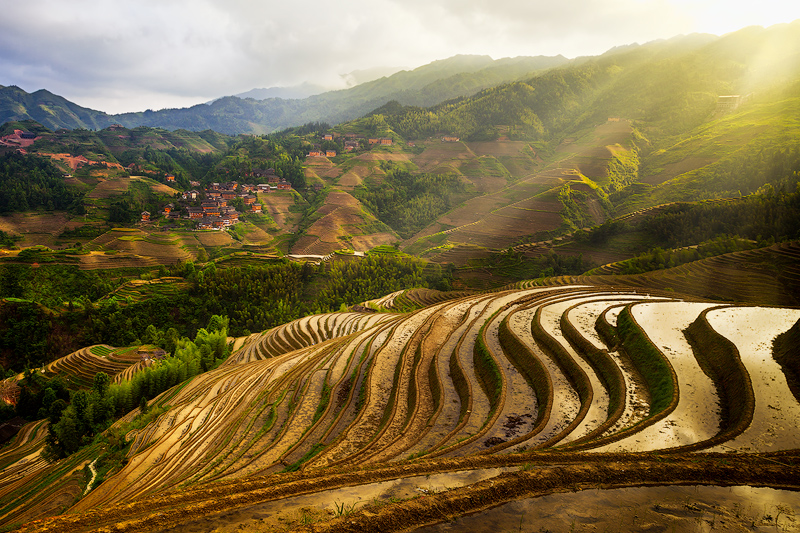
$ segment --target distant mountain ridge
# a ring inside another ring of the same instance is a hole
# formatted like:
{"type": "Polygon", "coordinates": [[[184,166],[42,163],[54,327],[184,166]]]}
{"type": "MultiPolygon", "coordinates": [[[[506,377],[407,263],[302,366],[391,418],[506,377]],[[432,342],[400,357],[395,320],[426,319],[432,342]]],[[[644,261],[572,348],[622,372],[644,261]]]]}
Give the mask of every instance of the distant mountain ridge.
{"type": "MultiPolygon", "coordinates": [[[[263,100],[272,98],[289,99],[303,99],[308,97],[326,92],[328,89],[323,86],[306,83],[294,86],[286,87],[256,88],[239,94],[231,95],[243,99],[250,98],[256,100],[263,100]]],[[[209,103],[219,99],[218,98],[209,103]]]]}
{"type": "Polygon", "coordinates": [[[4,123],[13,121],[34,120],[52,130],[63,128],[70,129],[84,128],[91,129],[102,129],[115,123],[114,117],[103,112],[82,107],[60,96],[43,89],[29,93],[16,86],[0,87],[0,122],[4,123]]]}
{"type": "MultiPolygon", "coordinates": [[[[272,98],[291,99],[302,99],[330,91],[351,88],[357,85],[390,76],[402,70],[403,68],[381,67],[354,71],[340,76],[344,87],[333,87],[305,82],[298,85],[286,86],[277,86],[266,88],[255,88],[245,92],[232,95],[243,99],[250,98],[257,100],[263,100],[272,98]]],[[[210,103],[219,99],[215,98],[210,103]]]]}
{"type": "MultiPolygon", "coordinates": [[[[228,134],[247,133],[261,134],[289,127],[317,121],[336,123],[356,118],[394,99],[405,105],[430,106],[451,98],[470,95],[482,89],[505,83],[541,70],[564,64],[569,60],[563,57],[523,57],[494,60],[487,56],[455,56],[448,59],[437,61],[410,71],[403,71],[347,89],[327,92],[301,99],[272,97],[260,100],[227,96],[206,104],[200,104],[187,108],[137,112],[114,115],[82,107],[46,90],[28,93],[16,86],[0,88],[0,123],[33,119],[51,129],[68,128],[102,129],[116,123],[129,127],[145,126],[198,131],[209,129],[228,134]]],[[[261,96],[261,92],[255,89],[252,96],[261,96]]]]}

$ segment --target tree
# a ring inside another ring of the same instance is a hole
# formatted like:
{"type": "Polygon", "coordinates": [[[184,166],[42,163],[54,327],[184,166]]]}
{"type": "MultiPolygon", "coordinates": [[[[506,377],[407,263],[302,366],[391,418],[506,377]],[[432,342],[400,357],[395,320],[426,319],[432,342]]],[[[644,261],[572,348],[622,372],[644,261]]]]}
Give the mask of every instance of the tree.
{"type": "Polygon", "coordinates": [[[101,399],[106,397],[111,380],[108,374],[104,372],[99,372],[94,376],[93,386],[93,390],[97,392],[98,395],[101,399]]]}
{"type": "Polygon", "coordinates": [[[229,322],[229,318],[218,315],[212,315],[209,321],[208,325],[207,330],[211,332],[223,332],[227,333],[229,322]]]}
{"type": "Polygon", "coordinates": [[[55,425],[60,421],[63,411],[67,408],[67,404],[64,400],[60,399],[56,399],[49,407],[48,414],[49,421],[51,426],[55,425]]]}
{"type": "Polygon", "coordinates": [[[145,396],[142,396],[139,403],[139,407],[141,414],[146,414],[148,411],[148,404],[147,400],[145,396]]]}
{"type": "Polygon", "coordinates": [[[81,430],[81,425],[74,412],[70,409],[66,409],[63,413],[61,418],[54,428],[54,432],[63,454],[68,455],[75,452],[80,448],[82,431],[81,430]]]}

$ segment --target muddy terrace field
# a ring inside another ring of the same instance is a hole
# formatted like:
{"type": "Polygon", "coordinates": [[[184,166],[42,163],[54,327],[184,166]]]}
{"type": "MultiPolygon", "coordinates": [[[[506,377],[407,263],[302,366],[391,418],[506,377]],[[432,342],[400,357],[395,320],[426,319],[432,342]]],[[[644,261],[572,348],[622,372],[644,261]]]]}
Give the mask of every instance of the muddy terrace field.
{"type": "Polygon", "coordinates": [[[800,320],[799,309],[732,305],[676,298],[674,294],[575,285],[556,287],[530,287],[470,296],[431,292],[395,294],[368,304],[388,311],[383,313],[340,313],[312,316],[234,342],[237,349],[224,365],[160,395],[153,403],[170,407],[151,424],[126,436],[132,443],[125,466],[75,502],[64,516],[30,522],[64,508],[63,490],[77,498],[75,476],[92,458],[68,458],[63,466],[36,460],[42,432],[28,429],[0,454],[3,485],[12,481],[19,487],[48,480],[54,488],[45,499],[33,494],[2,497],[4,524],[25,523],[22,531],[159,531],[182,524],[186,531],[232,530],[396,531],[454,519],[510,501],[579,489],[672,484],[728,484],[800,489],[800,405],[783,370],[772,358],[772,340],[800,320]],[[413,493],[393,493],[371,484],[443,472],[464,472],[435,489],[418,480],[413,493]],[[281,521],[259,509],[269,501],[285,501],[281,521]],[[394,306],[412,301],[426,306],[410,314],[393,313],[394,306]],[[331,501],[348,495],[361,505],[331,507],[331,501]],[[286,500],[304,494],[317,494],[310,500],[286,500]]]}

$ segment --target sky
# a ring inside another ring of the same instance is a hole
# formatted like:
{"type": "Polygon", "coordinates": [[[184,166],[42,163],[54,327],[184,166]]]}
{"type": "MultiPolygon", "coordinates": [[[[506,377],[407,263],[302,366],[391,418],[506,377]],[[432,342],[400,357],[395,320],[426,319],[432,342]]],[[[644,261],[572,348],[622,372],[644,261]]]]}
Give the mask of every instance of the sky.
{"type": "Polygon", "coordinates": [[[752,25],[768,26],[800,19],[800,2],[789,0],[507,0],[218,0],[0,0],[0,85],[16,85],[29,92],[43,88],[85,107],[112,113],[189,106],[256,88],[295,86],[307,81],[333,89],[347,87],[353,78],[348,73],[374,68],[410,69],[458,54],[488,55],[494,58],[560,54],[569,58],[601,54],[612,47],[699,32],[720,35],[752,25]]]}

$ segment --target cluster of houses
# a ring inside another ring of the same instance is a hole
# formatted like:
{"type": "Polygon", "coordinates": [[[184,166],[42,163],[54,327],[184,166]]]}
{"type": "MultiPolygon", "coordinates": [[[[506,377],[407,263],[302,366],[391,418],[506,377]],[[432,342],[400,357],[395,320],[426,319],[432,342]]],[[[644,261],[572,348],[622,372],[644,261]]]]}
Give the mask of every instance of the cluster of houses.
{"type": "MultiPolygon", "coordinates": [[[[345,152],[349,152],[359,149],[361,145],[364,141],[370,146],[374,145],[389,146],[393,145],[393,139],[384,137],[365,137],[352,133],[348,133],[342,134],[337,132],[322,134],[322,141],[335,141],[344,136],[344,140],[342,145],[345,152]]],[[[334,150],[323,150],[320,145],[316,145],[308,152],[308,157],[322,156],[329,157],[335,157],[338,153],[334,150]]]]}
{"type": "MultiPolygon", "coordinates": [[[[255,169],[248,174],[249,177],[262,178],[266,181],[257,185],[232,182],[222,184],[218,183],[213,183],[201,192],[195,188],[182,193],[182,205],[168,204],[163,208],[162,215],[169,219],[179,219],[183,218],[196,221],[196,229],[223,229],[238,223],[240,214],[229,202],[239,198],[249,213],[262,213],[262,206],[258,201],[258,193],[269,193],[280,190],[292,190],[291,184],[277,175],[274,169],[269,169],[255,169]]],[[[145,210],[141,215],[141,222],[151,221],[151,214],[145,210]]],[[[190,182],[192,186],[199,187],[199,182],[190,182]]]]}

